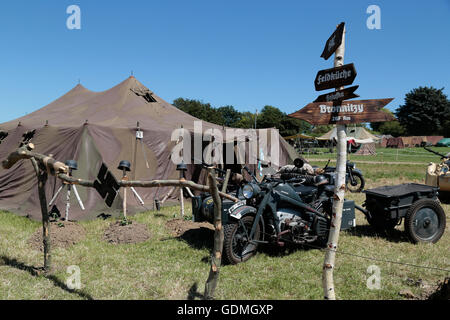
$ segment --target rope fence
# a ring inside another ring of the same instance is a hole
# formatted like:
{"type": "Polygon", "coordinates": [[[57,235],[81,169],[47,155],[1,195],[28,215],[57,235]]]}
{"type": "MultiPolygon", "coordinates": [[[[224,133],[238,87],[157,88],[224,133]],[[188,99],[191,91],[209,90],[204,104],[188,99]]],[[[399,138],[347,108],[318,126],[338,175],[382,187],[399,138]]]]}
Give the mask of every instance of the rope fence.
{"type": "MultiPolygon", "coordinates": [[[[366,256],[358,254],[353,253],[339,249],[329,249],[332,251],[341,254],[356,257],[363,259],[392,264],[394,264],[406,266],[416,268],[432,270],[445,272],[450,274],[450,269],[447,269],[431,266],[427,266],[415,264],[407,262],[402,262],[385,259],[374,257],[366,256]]],[[[301,245],[305,246],[322,251],[327,249],[310,243],[304,243],[301,245]]],[[[283,241],[291,243],[296,245],[296,243],[287,239],[283,239],[283,241]]],[[[264,233],[265,235],[269,235],[268,233],[264,233]]],[[[449,267],[450,268],[450,264],[449,267]]]]}

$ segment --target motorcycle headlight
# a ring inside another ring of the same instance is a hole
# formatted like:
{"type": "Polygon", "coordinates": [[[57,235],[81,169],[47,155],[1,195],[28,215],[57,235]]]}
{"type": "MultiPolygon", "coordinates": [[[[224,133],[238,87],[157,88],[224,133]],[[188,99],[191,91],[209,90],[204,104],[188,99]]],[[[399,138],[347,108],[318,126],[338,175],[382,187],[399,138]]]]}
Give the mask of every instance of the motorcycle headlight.
{"type": "Polygon", "coordinates": [[[356,167],[355,163],[353,163],[349,162],[348,164],[351,169],[355,169],[356,167]]]}
{"type": "Polygon", "coordinates": [[[251,199],[253,197],[254,193],[253,187],[249,184],[246,184],[243,188],[243,196],[247,199],[251,199]]]}

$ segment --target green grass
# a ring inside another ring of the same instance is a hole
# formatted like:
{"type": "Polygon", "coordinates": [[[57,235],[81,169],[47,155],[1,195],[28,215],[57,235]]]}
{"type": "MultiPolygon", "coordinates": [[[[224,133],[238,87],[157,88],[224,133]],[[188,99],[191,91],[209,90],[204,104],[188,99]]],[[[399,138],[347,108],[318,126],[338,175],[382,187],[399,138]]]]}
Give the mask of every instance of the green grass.
{"type": "MultiPolygon", "coordinates": [[[[377,155],[359,155],[349,154],[348,159],[352,161],[392,162],[412,162],[421,163],[438,162],[440,161],[440,157],[429,152],[422,148],[416,147],[418,148],[406,148],[402,149],[384,148],[376,148],[377,155]]],[[[321,159],[330,160],[336,159],[336,153],[327,153],[328,149],[324,148],[317,148],[316,150],[319,154],[303,154],[308,159],[321,159]]],[[[450,152],[450,147],[429,147],[434,151],[444,155],[450,152]]]]}
{"type": "MultiPolygon", "coordinates": [[[[186,240],[173,238],[164,225],[179,212],[179,207],[168,207],[159,212],[148,212],[133,216],[131,220],[146,224],[151,232],[151,239],[144,243],[127,245],[111,245],[102,240],[103,233],[112,220],[98,220],[79,223],[86,229],[86,238],[72,247],[52,250],[54,272],[52,276],[33,276],[32,267],[41,267],[43,263],[42,253],[32,249],[27,242],[30,236],[40,227],[40,223],[10,213],[0,212],[0,299],[185,299],[202,295],[209,270],[209,257],[212,244],[212,233],[204,230],[186,240]],[[65,284],[69,274],[65,271],[70,264],[80,266],[82,287],[79,291],[69,291],[65,284]]],[[[291,252],[263,250],[245,264],[222,266],[216,294],[216,299],[322,299],[321,277],[324,252],[316,249],[298,249],[291,252]]],[[[420,280],[432,284],[449,276],[448,272],[419,268],[368,260],[337,252],[335,275],[336,292],[339,299],[402,299],[398,292],[406,288],[417,294],[421,293],[421,288],[408,285],[407,279],[420,280]],[[381,269],[381,290],[369,290],[366,286],[368,267],[374,264],[381,269]]],[[[340,233],[339,248],[342,252],[400,262],[450,269],[450,236],[448,230],[436,245],[413,245],[404,238],[403,226],[399,226],[390,238],[375,234],[368,226],[362,214],[357,212],[357,229],[340,233]]],[[[367,179],[368,188],[385,184],[395,184],[408,181],[423,182],[425,169],[421,166],[360,164],[367,179]]],[[[364,194],[346,194],[360,205],[364,200],[364,194]]],[[[443,205],[448,220],[450,216],[450,205],[443,205]]]]}

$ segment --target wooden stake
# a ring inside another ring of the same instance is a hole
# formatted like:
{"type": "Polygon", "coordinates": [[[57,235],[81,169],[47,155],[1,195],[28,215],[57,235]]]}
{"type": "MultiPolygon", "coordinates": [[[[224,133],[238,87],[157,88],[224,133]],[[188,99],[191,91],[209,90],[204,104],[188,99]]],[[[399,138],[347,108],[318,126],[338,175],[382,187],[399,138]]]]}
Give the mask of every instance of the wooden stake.
{"type": "Polygon", "coordinates": [[[211,194],[214,202],[214,224],[215,228],[214,239],[214,244],[213,251],[211,259],[211,267],[210,271],[209,276],[206,283],[204,297],[207,301],[213,299],[214,293],[218,282],[219,276],[219,272],[221,265],[222,251],[223,247],[224,235],[222,226],[221,211],[222,213],[221,205],[221,201],[218,190],[214,172],[213,168],[209,168],[208,181],[210,189],[211,194]]]}
{"type": "MultiPolygon", "coordinates": [[[[347,153],[346,146],[346,134],[345,125],[337,125],[337,163],[336,167],[337,175],[335,184],[331,223],[326,252],[324,261],[323,270],[322,281],[324,293],[324,298],[330,300],[335,300],[336,298],[334,285],[333,272],[335,264],[335,259],[341,225],[343,205],[344,201],[345,191],[346,163],[346,157],[347,153]]],[[[344,64],[345,42],[345,26],[344,29],[342,39],[342,43],[335,52],[334,67],[338,67],[344,64]]]]}
{"type": "Polygon", "coordinates": [[[225,193],[226,193],[226,191],[228,183],[230,177],[231,171],[230,169],[227,169],[225,178],[222,188],[222,192],[225,193]]]}
{"type": "Polygon", "coordinates": [[[185,187],[185,189],[190,197],[193,198],[194,196],[194,195],[190,189],[189,187],[185,187]]]}
{"type": "Polygon", "coordinates": [[[127,201],[126,203],[127,199],[127,188],[124,188],[123,206],[123,211],[124,219],[127,219],[127,201]]]}
{"type": "Polygon", "coordinates": [[[183,189],[182,187],[178,188],[180,189],[180,200],[181,212],[181,216],[184,217],[185,210],[184,207],[184,200],[183,189]]]}
{"type": "Polygon", "coordinates": [[[164,204],[164,203],[167,199],[168,198],[171,196],[174,191],[175,191],[176,187],[172,187],[170,190],[164,197],[160,202],[161,205],[164,204]]]}
{"type": "Polygon", "coordinates": [[[44,262],[44,269],[45,273],[51,272],[51,255],[50,248],[51,250],[50,232],[50,228],[49,217],[47,208],[47,204],[45,192],[45,186],[48,176],[46,170],[40,170],[37,162],[33,157],[31,160],[32,164],[38,179],[38,190],[40,202],[42,216],[43,234],[44,262]]]}

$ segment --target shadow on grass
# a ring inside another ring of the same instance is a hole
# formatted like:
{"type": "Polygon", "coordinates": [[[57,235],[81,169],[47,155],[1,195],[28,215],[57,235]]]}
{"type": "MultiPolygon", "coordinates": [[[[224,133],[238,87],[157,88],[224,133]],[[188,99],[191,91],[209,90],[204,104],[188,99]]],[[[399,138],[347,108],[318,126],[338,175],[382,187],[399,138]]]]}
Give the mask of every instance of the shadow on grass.
{"type": "Polygon", "coordinates": [[[187,230],[182,234],[175,239],[186,242],[192,248],[201,250],[203,249],[212,250],[213,246],[214,230],[208,229],[210,228],[201,227],[199,228],[191,229],[187,230]]]}
{"type": "Polygon", "coordinates": [[[194,300],[197,298],[204,300],[204,295],[199,292],[198,291],[198,285],[196,281],[191,287],[188,292],[187,300],[194,300]]]}
{"type": "Polygon", "coordinates": [[[369,225],[360,225],[355,227],[350,230],[346,231],[346,233],[353,236],[362,237],[368,237],[381,238],[389,241],[398,243],[401,242],[410,242],[410,241],[405,232],[397,229],[388,230],[384,231],[378,231],[369,225]]]}
{"type": "Polygon", "coordinates": [[[167,218],[168,216],[164,214],[160,213],[157,213],[153,214],[153,217],[160,218],[167,218]]]}
{"type": "Polygon", "coordinates": [[[315,250],[319,251],[325,249],[319,244],[314,242],[314,243],[297,244],[289,243],[285,242],[285,245],[281,247],[274,244],[266,244],[261,246],[257,249],[258,253],[261,253],[271,257],[279,257],[281,258],[289,255],[294,253],[298,251],[306,251],[315,250]]]}
{"type": "Polygon", "coordinates": [[[53,282],[55,286],[60,288],[65,291],[71,293],[76,294],[80,297],[87,300],[94,300],[90,295],[80,290],[71,289],[63,282],[54,275],[48,275],[44,274],[43,268],[39,268],[32,266],[27,265],[22,262],[20,262],[16,259],[5,256],[0,256],[0,262],[3,262],[3,264],[29,273],[34,277],[38,277],[42,276],[47,279],[53,282]]]}
{"type": "Polygon", "coordinates": [[[444,204],[450,204],[450,192],[439,191],[439,200],[444,204]]]}

